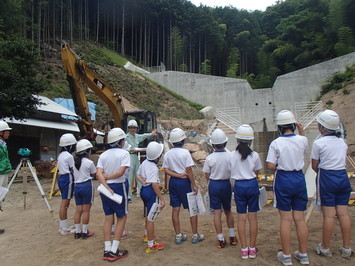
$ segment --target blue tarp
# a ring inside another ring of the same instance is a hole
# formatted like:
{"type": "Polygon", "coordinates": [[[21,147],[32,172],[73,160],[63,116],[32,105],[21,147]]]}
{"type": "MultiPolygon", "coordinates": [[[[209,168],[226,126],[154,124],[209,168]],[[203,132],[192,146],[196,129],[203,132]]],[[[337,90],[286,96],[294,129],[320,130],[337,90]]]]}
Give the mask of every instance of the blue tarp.
{"type": "MultiPolygon", "coordinates": [[[[75,113],[74,104],[72,99],[56,98],[54,98],[54,102],[55,102],[66,108],[71,111],[75,113]]],[[[96,120],[96,104],[91,102],[88,102],[89,112],[90,110],[91,116],[91,120],[94,121],[96,120]]],[[[74,120],[78,120],[75,117],[66,115],[62,115],[62,118],[65,119],[74,120]]]]}

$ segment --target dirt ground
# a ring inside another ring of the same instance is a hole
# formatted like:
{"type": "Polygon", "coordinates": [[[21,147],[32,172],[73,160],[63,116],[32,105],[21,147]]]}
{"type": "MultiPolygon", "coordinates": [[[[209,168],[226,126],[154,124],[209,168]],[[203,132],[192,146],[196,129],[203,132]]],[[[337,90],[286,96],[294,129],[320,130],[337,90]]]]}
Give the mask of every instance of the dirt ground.
{"type": "MultiPolygon", "coordinates": [[[[86,240],[75,240],[73,236],[59,236],[58,231],[58,213],[60,200],[59,196],[53,197],[49,202],[53,210],[52,218],[34,182],[28,182],[27,206],[24,211],[23,188],[22,182],[13,184],[3,206],[4,212],[0,212],[0,227],[6,230],[4,234],[0,235],[0,261],[2,266],[13,265],[104,265],[110,263],[102,260],[103,250],[103,235],[102,231],[104,215],[101,206],[101,201],[97,191],[91,213],[91,219],[89,229],[95,232],[94,236],[86,240]]],[[[166,249],[152,254],[146,254],[142,237],[144,232],[143,204],[140,198],[134,198],[129,207],[129,212],[126,229],[133,232],[133,237],[121,241],[120,248],[129,250],[129,256],[113,263],[124,265],[235,265],[243,264],[248,265],[281,265],[276,258],[276,253],[280,248],[278,231],[279,219],[276,209],[267,205],[259,214],[259,231],[257,243],[260,253],[255,260],[242,260],[239,256],[240,245],[235,247],[228,245],[223,249],[216,249],[216,236],[213,224],[213,218],[204,214],[199,216],[199,232],[205,235],[206,240],[197,244],[192,244],[189,240],[179,246],[174,243],[174,233],[171,221],[171,207],[167,206],[157,219],[155,224],[157,240],[166,243],[166,249]]],[[[311,248],[320,241],[321,233],[321,215],[318,211],[314,211],[309,223],[309,253],[311,265],[355,265],[355,256],[350,260],[343,259],[339,254],[338,247],[341,243],[340,229],[337,223],[331,245],[334,254],[333,258],[318,257],[311,248]]],[[[183,232],[187,233],[190,240],[191,232],[187,210],[181,212],[181,225],[183,232]]],[[[50,191],[51,179],[45,179],[40,181],[45,192],[50,191]]],[[[75,205],[73,200],[69,210],[69,223],[73,225],[73,218],[75,205]]],[[[297,249],[296,234],[293,226],[292,245],[292,251],[297,249]]],[[[354,223],[355,217],[355,207],[350,207],[350,214],[354,223]]],[[[228,231],[223,217],[224,233],[227,237],[228,231]]],[[[352,230],[352,239],[355,239],[355,230],[352,230]]],[[[164,195],[168,204],[169,200],[169,195],[164,195]]],[[[94,181],[97,188],[99,181],[94,181]]],[[[238,217],[234,213],[235,221],[238,217]]],[[[295,265],[299,264],[294,260],[295,265]]],[[[272,198],[271,191],[269,197],[272,198]]],[[[233,213],[235,208],[233,203],[233,213]]]]}

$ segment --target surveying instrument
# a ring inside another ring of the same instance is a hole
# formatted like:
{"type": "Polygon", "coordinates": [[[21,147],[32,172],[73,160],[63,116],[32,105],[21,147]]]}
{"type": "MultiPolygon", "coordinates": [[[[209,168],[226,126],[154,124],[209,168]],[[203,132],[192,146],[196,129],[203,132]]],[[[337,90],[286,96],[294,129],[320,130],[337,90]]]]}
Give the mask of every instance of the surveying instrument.
{"type": "Polygon", "coordinates": [[[17,176],[20,170],[24,173],[22,174],[23,178],[23,185],[24,205],[24,209],[26,209],[27,184],[28,170],[29,170],[33,178],[36,183],[40,193],[46,204],[52,216],[53,212],[53,211],[50,206],[45,195],[38,178],[36,172],[31,163],[29,159],[29,154],[30,156],[31,152],[28,148],[21,148],[18,150],[18,154],[22,157],[8,185],[7,189],[10,190],[10,188],[12,184],[17,176]]]}

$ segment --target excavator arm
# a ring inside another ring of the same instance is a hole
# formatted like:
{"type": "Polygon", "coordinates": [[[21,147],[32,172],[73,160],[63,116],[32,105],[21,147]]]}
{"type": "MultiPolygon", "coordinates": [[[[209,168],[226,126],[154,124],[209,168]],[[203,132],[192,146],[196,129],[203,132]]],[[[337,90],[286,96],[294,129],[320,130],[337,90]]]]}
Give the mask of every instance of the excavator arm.
{"type": "Polygon", "coordinates": [[[124,118],[124,109],[121,95],[116,91],[113,88],[109,83],[105,81],[80,58],[69,46],[70,45],[63,43],[61,49],[62,59],[66,73],[75,107],[76,113],[80,116],[79,125],[80,130],[83,136],[87,136],[93,132],[93,123],[91,120],[91,115],[89,110],[85,93],[86,89],[85,84],[105,102],[109,108],[113,118],[115,127],[122,127],[122,121],[124,118]]]}

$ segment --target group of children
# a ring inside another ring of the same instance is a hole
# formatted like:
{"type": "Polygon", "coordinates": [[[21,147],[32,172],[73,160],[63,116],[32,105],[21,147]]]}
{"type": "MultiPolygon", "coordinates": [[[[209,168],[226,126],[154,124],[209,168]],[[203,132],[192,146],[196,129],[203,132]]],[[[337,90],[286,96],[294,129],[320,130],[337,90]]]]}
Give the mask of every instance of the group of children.
{"type": "MultiPolygon", "coordinates": [[[[129,186],[130,154],[124,147],[127,135],[121,128],[114,128],[108,134],[108,142],[111,148],[100,155],[96,168],[88,158],[92,145],[86,140],[80,140],[76,145],[76,156],[75,161],[71,154],[74,150],[76,139],[70,134],[63,135],[60,141],[62,151],[58,159],[58,168],[61,176],[58,181],[62,194],[62,201],[60,207],[60,233],[64,235],[72,233],[72,228],[68,227],[66,210],[73,192],[71,187],[74,173],[75,197],[77,206],[74,218],[75,226],[75,238],[87,238],[94,234],[87,229],[93,197],[92,176],[96,174],[97,180],[112,194],[116,193],[122,196],[122,203],[118,204],[104,195],[100,194],[105,215],[104,228],[104,260],[113,261],[128,256],[128,251],[119,249],[120,240],[124,230],[128,212],[129,186]],[[117,219],[113,240],[111,242],[111,230],[115,214],[117,219]]],[[[256,258],[259,252],[256,246],[258,228],[257,213],[259,209],[259,199],[258,172],[262,167],[258,153],[252,150],[251,146],[254,135],[253,129],[248,125],[242,125],[237,129],[236,136],[238,143],[236,149],[230,153],[225,150],[228,139],[222,130],[216,129],[211,136],[211,143],[215,151],[207,157],[203,168],[208,184],[210,206],[214,211],[214,224],[217,235],[217,248],[224,248],[227,243],[222,230],[221,216],[223,210],[226,216],[230,245],[237,245],[234,226],[234,220],[231,208],[232,188],[230,179],[234,180],[234,198],[238,216],[237,228],[241,246],[241,259],[256,258]],[[246,221],[249,225],[249,246],[247,242],[246,221]]],[[[304,164],[304,158],[308,143],[307,138],[303,136],[303,128],[290,111],[284,110],[276,116],[276,122],[280,136],[271,143],[267,157],[268,168],[275,172],[274,188],[275,206],[279,211],[280,219],[280,237],[282,249],[276,256],[283,265],[292,265],[291,250],[291,223],[295,222],[299,247],[293,256],[303,265],[309,265],[307,250],[308,229],[304,216],[308,201],[305,177],[302,171],[304,164]],[[297,128],[299,135],[294,134],[297,128]]],[[[351,187],[345,168],[347,145],[338,135],[339,117],[334,111],[326,110],[317,117],[318,127],[322,137],[314,142],[311,155],[312,167],[317,173],[317,199],[320,203],[323,211],[323,231],[322,242],[316,246],[315,250],[318,254],[330,257],[332,254],[329,248],[335,217],[339,219],[344,245],[339,249],[343,257],[350,258],[352,251],[350,247],[351,223],[348,208],[351,187]]],[[[180,229],[180,208],[189,209],[187,193],[198,191],[192,169],[194,163],[190,154],[183,146],[186,139],[185,132],[178,127],[171,131],[169,140],[173,147],[163,155],[163,171],[170,177],[169,184],[170,205],[172,209],[172,221],[175,233],[175,244],[181,244],[189,238],[180,229]]],[[[147,158],[137,170],[137,178],[142,184],[140,195],[148,214],[155,204],[159,204],[161,210],[166,204],[159,188],[159,171],[157,165],[163,152],[163,145],[152,141],[147,147],[147,158]]],[[[155,242],[154,223],[146,218],[146,226],[143,240],[147,243],[146,253],[151,253],[164,249],[166,244],[155,242]]],[[[190,216],[192,233],[191,242],[195,244],[205,240],[204,235],[198,233],[198,216],[190,216]]]]}

